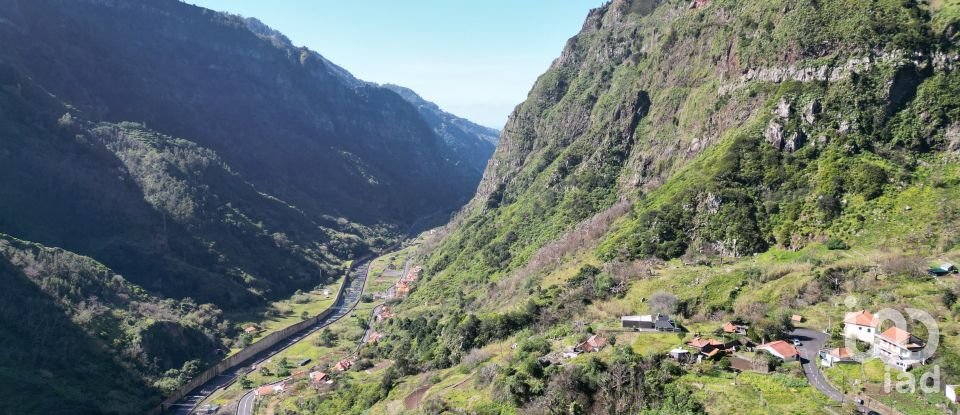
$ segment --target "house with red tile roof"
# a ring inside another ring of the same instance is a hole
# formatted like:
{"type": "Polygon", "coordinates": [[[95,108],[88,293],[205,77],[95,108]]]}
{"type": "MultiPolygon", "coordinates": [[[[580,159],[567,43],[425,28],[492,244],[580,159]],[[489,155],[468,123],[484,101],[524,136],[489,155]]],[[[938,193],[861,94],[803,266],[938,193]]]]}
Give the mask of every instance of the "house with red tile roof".
{"type": "Polygon", "coordinates": [[[861,341],[872,344],[875,336],[879,328],[880,322],[878,318],[871,313],[865,310],[846,313],[844,320],[844,336],[850,338],[854,338],[861,341]]]}
{"type": "Polygon", "coordinates": [[[831,367],[840,363],[856,363],[854,350],[844,347],[838,348],[832,349],[821,352],[821,365],[828,367],[831,367]]]}
{"type": "Polygon", "coordinates": [[[780,359],[786,361],[799,359],[799,352],[793,345],[783,340],[778,340],[757,346],[756,350],[763,350],[780,359]]]}
{"type": "Polygon", "coordinates": [[[334,370],[336,370],[342,372],[349,370],[352,367],[353,361],[349,358],[340,361],[334,366],[334,370]]]}
{"type": "Polygon", "coordinates": [[[709,339],[697,337],[686,344],[690,347],[697,350],[699,354],[707,358],[713,358],[718,357],[726,353],[731,353],[735,351],[735,347],[717,339],[709,339]]]}
{"type": "Polygon", "coordinates": [[[285,390],[286,386],[284,382],[279,382],[279,383],[261,386],[255,390],[255,395],[259,397],[262,396],[268,396],[281,393],[285,390]]]}
{"type": "Polygon", "coordinates": [[[251,324],[244,327],[244,332],[247,334],[253,334],[257,332],[258,330],[257,326],[251,324]]]}
{"type": "Polygon", "coordinates": [[[396,315],[392,311],[388,306],[384,306],[380,308],[375,317],[375,321],[378,323],[383,321],[394,317],[396,315]]]}
{"type": "Polygon", "coordinates": [[[723,332],[729,334],[733,334],[746,335],[748,328],[750,327],[744,324],[740,324],[733,322],[726,322],[722,327],[723,332]]]}
{"type": "Polygon", "coordinates": [[[907,331],[894,326],[895,327],[891,327],[875,337],[873,345],[873,352],[888,364],[905,371],[924,362],[925,358],[922,352],[925,346],[924,342],[907,331]]]}
{"type": "Polygon", "coordinates": [[[600,335],[592,335],[585,341],[575,346],[574,350],[578,352],[584,353],[597,352],[603,349],[607,344],[607,339],[600,335]]]}
{"type": "Polygon", "coordinates": [[[332,383],[330,376],[324,372],[320,371],[314,371],[309,374],[310,381],[315,384],[326,383],[332,383]]]}
{"type": "Polygon", "coordinates": [[[367,339],[367,343],[370,344],[374,344],[378,342],[381,337],[380,333],[376,331],[372,331],[369,335],[367,339]]]}

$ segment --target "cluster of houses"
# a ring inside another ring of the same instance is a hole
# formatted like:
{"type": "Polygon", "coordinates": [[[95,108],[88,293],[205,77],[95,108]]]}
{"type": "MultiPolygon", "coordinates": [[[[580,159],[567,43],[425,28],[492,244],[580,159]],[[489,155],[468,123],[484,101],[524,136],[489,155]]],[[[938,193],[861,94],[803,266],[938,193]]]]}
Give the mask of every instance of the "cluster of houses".
{"type": "Polygon", "coordinates": [[[422,269],[422,266],[415,266],[409,270],[405,275],[388,290],[386,297],[391,298],[403,297],[409,294],[414,282],[416,282],[422,269]]]}
{"type": "Polygon", "coordinates": [[[924,342],[909,332],[894,326],[880,332],[880,318],[865,310],[850,312],[845,315],[843,333],[844,337],[851,338],[870,346],[866,353],[858,353],[847,348],[840,348],[821,352],[821,360],[822,364],[831,366],[838,363],[861,361],[866,358],[874,357],[879,358],[887,364],[898,369],[905,371],[925,363],[925,358],[922,352],[925,346],[924,342]]]}
{"type": "Polygon", "coordinates": [[[747,336],[749,325],[738,321],[730,321],[723,324],[717,333],[725,335],[718,338],[705,337],[698,334],[683,346],[674,348],[667,353],[670,358],[682,363],[698,363],[708,360],[717,360],[725,356],[729,357],[732,369],[740,371],[753,371],[765,373],[770,369],[765,360],[761,359],[759,366],[756,360],[740,354],[744,352],[762,351],[782,361],[797,361],[800,357],[799,351],[794,343],[786,340],[776,340],[758,345],[754,344],[747,336]]]}
{"type": "Polygon", "coordinates": [[[390,307],[386,305],[378,308],[374,310],[374,322],[379,323],[392,318],[396,316],[392,311],[390,307]]]}
{"type": "MultiPolygon", "coordinates": [[[[290,377],[275,383],[264,385],[257,388],[254,391],[255,396],[260,397],[269,396],[282,393],[292,386],[297,380],[308,379],[311,385],[318,388],[333,384],[333,378],[326,372],[313,368],[315,369],[305,369],[293,371],[290,377]]],[[[349,370],[352,366],[354,361],[353,358],[347,358],[338,362],[332,369],[336,371],[343,372],[349,370]]]]}

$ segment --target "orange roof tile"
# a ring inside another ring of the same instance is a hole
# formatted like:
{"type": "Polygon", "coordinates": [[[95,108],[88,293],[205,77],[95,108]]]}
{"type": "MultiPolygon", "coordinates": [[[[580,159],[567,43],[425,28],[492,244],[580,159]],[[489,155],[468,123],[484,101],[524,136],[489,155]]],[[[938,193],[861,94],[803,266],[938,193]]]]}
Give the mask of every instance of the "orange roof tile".
{"type": "Polygon", "coordinates": [[[854,312],[850,312],[846,314],[844,321],[847,324],[852,324],[860,326],[871,327],[877,327],[879,324],[879,320],[873,315],[869,312],[865,310],[862,310],[854,312]]]}
{"type": "Polygon", "coordinates": [[[687,343],[690,346],[699,349],[703,348],[707,346],[722,346],[725,344],[715,339],[706,339],[698,337],[687,343]]]}
{"type": "Polygon", "coordinates": [[[905,345],[909,341],[911,337],[910,333],[895,326],[891,327],[882,333],[881,336],[887,340],[896,344],[905,345]]]}
{"type": "Polygon", "coordinates": [[[840,359],[847,359],[852,358],[853,354],[849,348],[838,348],[830,350],[829,353],[833,356],[840,359]]]}
{"type": "Polygon", "coordinates": [[[757,347],[763,349],[768,349],[774,351],[778,354],[784,358],[791,358],[800,354],[795,347],[785,341],[781,340],[778,340],[773,342],[767,343],[757,347]]]}

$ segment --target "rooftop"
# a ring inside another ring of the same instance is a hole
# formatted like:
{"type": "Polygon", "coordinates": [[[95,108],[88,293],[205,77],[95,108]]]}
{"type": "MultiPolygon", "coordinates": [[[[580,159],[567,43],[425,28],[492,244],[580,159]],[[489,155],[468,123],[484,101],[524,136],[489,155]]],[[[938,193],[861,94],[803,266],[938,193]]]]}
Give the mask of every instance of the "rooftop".
{"type": "Polygon", "coordinates": [[[850,312],[845,315],[844,323],[848,324],[852,324],[860,326],[872,327],[876,327],[879,325],[879,321],[874,315],[869,312],[865,310],[859,310],[861,311],[850,312]]]}

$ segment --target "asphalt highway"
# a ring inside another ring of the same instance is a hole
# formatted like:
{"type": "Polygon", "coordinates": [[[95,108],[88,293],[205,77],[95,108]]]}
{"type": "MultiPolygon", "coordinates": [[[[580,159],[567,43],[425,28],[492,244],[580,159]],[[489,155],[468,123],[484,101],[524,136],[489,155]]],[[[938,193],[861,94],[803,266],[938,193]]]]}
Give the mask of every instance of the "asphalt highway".
{"type": "MultiPolygon", "coordinates": [[[[295,335],[267,349],[234,368],[216,377],[193,391],[166,412],[177,415],[190,415],[202,401],[219,389],[232,383],[242,375],[250,372],[251,368],[279,353],[311,334],[337,321],[350,313],[358,302],[362,293],[369,271],[370,259],[365,259],[354,268],[350,276],[350,285],[344,289],[343,294],[333,306],[333,311],[330,315],[295,335]]],[[[238,415],[251,415],[253,410],[255,399],[254,392],[250,391],[241,400],[238,407],[238,415]]]]}

